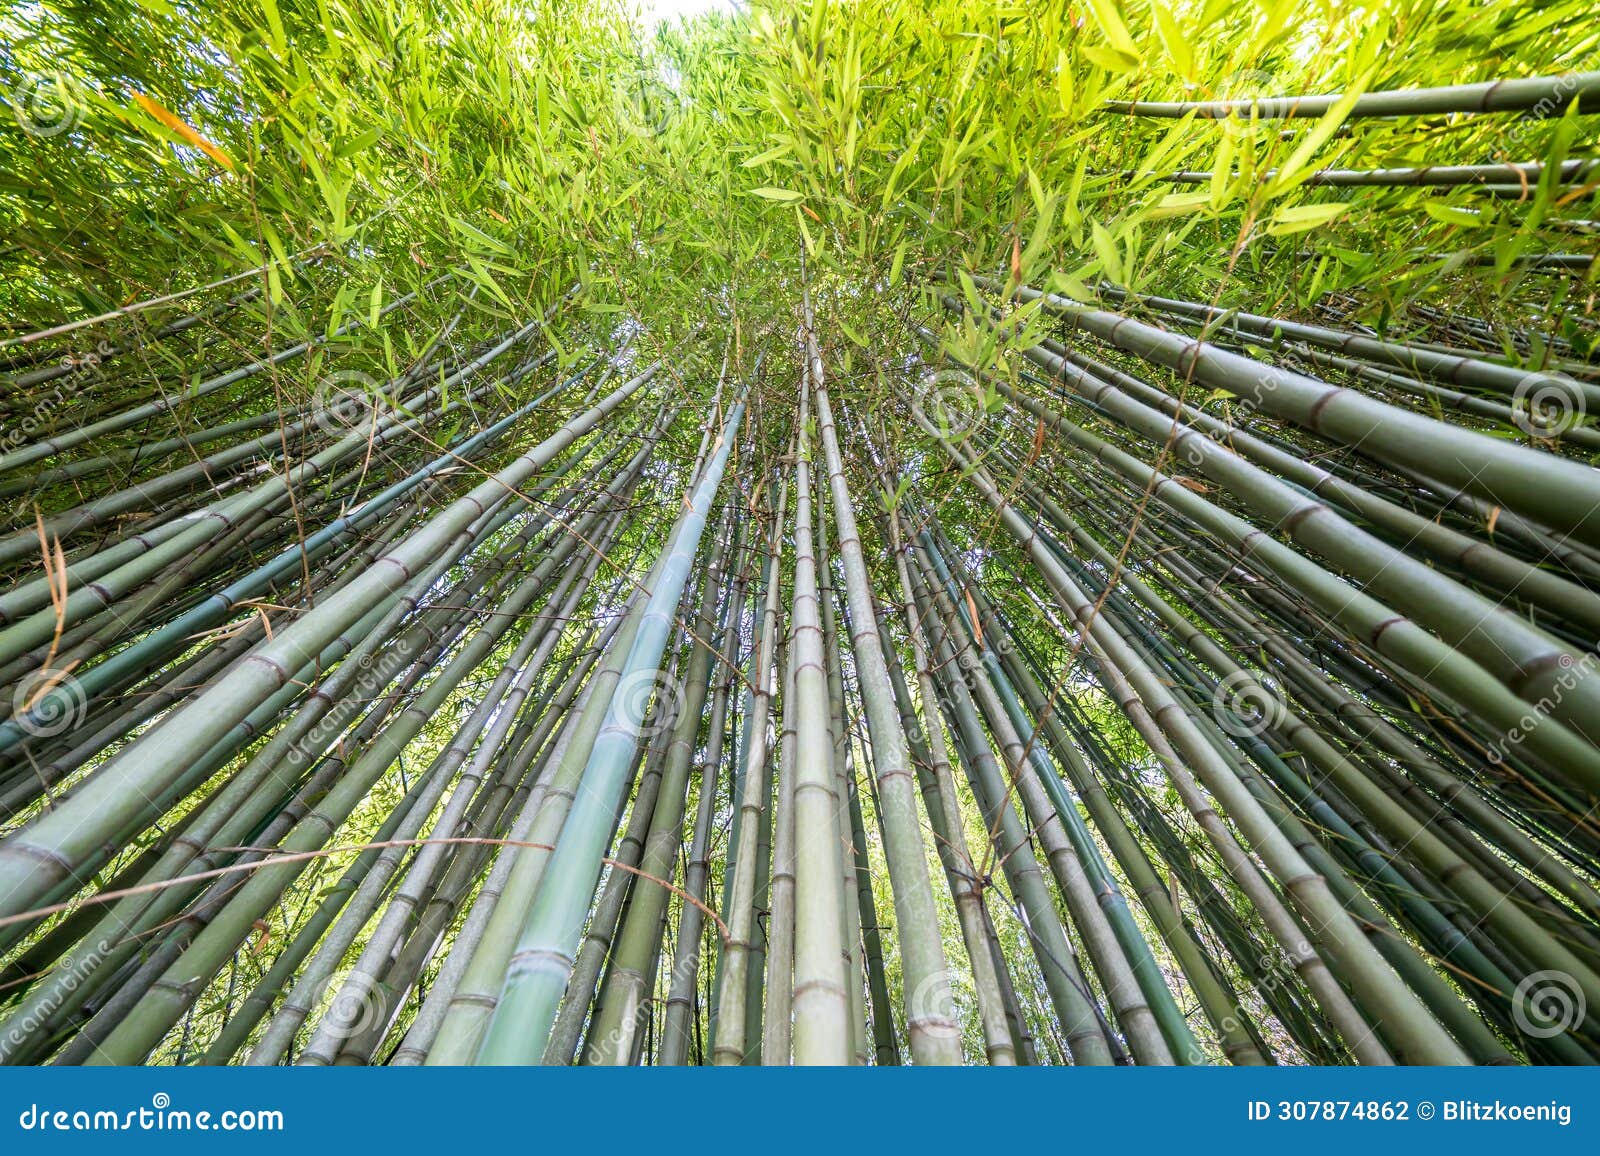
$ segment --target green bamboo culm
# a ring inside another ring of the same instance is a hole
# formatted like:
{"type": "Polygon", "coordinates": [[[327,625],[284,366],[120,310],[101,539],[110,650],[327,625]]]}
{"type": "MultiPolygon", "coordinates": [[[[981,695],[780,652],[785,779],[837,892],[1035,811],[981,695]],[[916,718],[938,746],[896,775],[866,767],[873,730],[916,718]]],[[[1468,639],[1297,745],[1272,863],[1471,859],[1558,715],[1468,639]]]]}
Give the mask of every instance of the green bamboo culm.
{"type": "Polygon", "coordinates": [[[704,472],[674,532],[621,677],[582,777],[582,791],[570,811],[506,972],[501,996],[478,1051],[478,1063],[536,1062],[540,1057],[566,984],[588,900],[571,880],[598,880],[611,818],[620,804],[621,774],[637,743],[643,720],[638,683],[653,680],[686,581],[745,410],[742,399],[731,408],[704,472]]]}

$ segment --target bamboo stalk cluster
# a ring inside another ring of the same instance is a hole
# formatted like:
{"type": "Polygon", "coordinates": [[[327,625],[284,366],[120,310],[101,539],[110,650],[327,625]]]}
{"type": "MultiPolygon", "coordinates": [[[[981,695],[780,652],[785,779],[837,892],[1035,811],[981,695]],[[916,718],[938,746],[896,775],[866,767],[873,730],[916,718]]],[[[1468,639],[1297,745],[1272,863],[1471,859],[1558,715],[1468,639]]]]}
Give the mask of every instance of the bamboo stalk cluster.
{"type": "MultiPolygon", "coordinates": [[[[486,331],[472,300],[424,325],[415,295],[244,357],[226,335],[261,303],[233,280],[25,336],[7,363],[0,487],[13,500],[0,557],[0,1057],[10,1064],[955,1064],[1594,1063],[1600,1056],[1600,478],[1592,464],[1600,371],[1583,346],[1441,306],[1418,308],[1406,336],[1362,330],[1333,295],[1320,315],[1281,316],[1099,284],[1092,302],[1012,275],[930,280],[864,385],[846,320],[860,288],[805,263],[756,331],[598,326],[566,299],[486,331]],[[359,370],[343,338],[415,336],[402,368],[359,370]],[[93,363],[51,361],[45,350],[108,324],[93,363]],[[934,330],[948,320],[981,354],[966,359],[934,330]],[[315,390],[280,388],[304,370],[321,373],[315,390]]],[[[1355,117],[1528,110],[1550,97],[1552,80],[1362,96],[1355,117]]],[[[1322,173],[1331,186],[1493,182],[1500,166],[1322,173]]],[[[1135,102],[1107,111],[1159,117],[1238,110],[1135,102]]],[[[1318,115],[1334,98],[1295,99],[1276,116],[1318,115]]],[[[1584,108],[1600,81],[1562,80],[1584,108]]]]}

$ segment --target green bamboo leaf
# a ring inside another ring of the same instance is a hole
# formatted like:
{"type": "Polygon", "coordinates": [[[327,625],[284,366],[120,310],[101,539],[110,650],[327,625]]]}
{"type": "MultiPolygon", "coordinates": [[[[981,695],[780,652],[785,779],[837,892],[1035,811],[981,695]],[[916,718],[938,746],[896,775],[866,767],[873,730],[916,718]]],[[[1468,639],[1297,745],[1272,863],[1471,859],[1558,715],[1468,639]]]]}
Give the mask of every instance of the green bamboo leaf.
{"type": "Polygon", "coordinates": [[[1122,57],[1130,58],[1136,63],[1139,56],[1138,48],[1127,28],[1116,0],[1087,0],[1088,6],[1113,50],[1122,57]]]}
{"type": "Polygon", "coordinates": [[[1472,228],[1484,227],[1493,221],[1480,211],[1470,210],[1439,201],[1430,200],[1423,203],[1423,209],[1431,217],[1446,224],[1472,228]]]}
{"type": "Polygon", "coordinates": [[[902,241],[894,250],[889,277],[889,283],[891,288],[897,287],[901,284],[904,262],[907,249],[907,242],[902,241]]]}
{"type": "Polygon", "coordinates": [[[749,168],[759,167],[788,154],[793,150],[793,144],[785,143],[742,161],[740,167],[749,168]]]}
{"type": "Polygon", "coordinates": [[[1188,79],[1195,75],[1193,52],[1176,18],[1168,7],[1159,0],[1153,0],[1152,9],[1157,30],[1162,42],[1178,73],[1188,79]]]}
{"type": "Polygon", "coordinates": [[[1126,73],[1140,66],[1140,57],[1135,53],[1122,51],[1104,46],[1091,44],[1080,46],[1079,52],[1102,68],[1113,73],[1126,73]]]}
{"type": "Polygon", "coordinates": [[[1107,275],[1113,282],[1124,283],[1124,272],[1122,254],[1114,237],[1103,225],[1097,221],[1092,223],[1091,239],[1094,250],[1107,275]]]}
{"type": "Polygon", "coordinates": [[[383,133],[382,128],[373,128],[355,137],[340,143],[335,149],[335,155],[339,157],[348,157],[361,153],[382,139],[383,133]]]}
{"type": "Polygon", "coordinates": [[[805,195],[801,193],[770,186],[765,186],[750,190],[749,195],[782,204],[797,204],[805,200],[805,195]]]}
{"type": "Polygon", "coordinates": [[[1348,203],[1332,203],[1304,204],[1280,208],[1274,215],[1267,229],[1270,235],[1286,235],[1322,227],[1345,213],[1350,207],[1348,203]]]}
{"type": "Polygon", "coordinates": [[[1309,165],[1318,152],[1344,124],[1364,91],[1367,78],[1365,76],[1341,95],[1304,138],[1266,187],[1265,194],[1269,199],[1291,190],[1310,178],[1309,165]]]}

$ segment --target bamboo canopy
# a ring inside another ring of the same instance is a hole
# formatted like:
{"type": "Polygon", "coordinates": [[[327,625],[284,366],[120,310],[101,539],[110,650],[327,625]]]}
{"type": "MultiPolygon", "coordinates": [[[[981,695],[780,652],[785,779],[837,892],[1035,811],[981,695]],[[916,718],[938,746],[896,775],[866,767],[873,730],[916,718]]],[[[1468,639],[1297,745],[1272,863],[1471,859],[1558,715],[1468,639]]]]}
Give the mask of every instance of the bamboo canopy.
{"type": "Polygon", "coordinates": [[[1600,35],[1577,0],[1526,7],[1406,0],[1376,10],[1303,2],[769,0],[667,21],[609,0],[530,6],[504,0],[176,1],[117,9],[61,0],[2,15],[0,149],[0,1059],[9,1064],[514,1065],[1592,1064],[1600,1061],[1600,357],[1593,246],[1600,216],[1600,35]]]}

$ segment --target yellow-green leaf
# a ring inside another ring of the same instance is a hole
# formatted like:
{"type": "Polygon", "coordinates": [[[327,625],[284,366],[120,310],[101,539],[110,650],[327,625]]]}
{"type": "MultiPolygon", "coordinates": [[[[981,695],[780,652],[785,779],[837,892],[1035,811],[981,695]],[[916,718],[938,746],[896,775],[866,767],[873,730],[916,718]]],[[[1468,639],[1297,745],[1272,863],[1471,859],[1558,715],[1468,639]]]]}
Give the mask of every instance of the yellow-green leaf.
{"type": "Polygon", "coordinates": [[[1132,58],[1137,63],[1139,55],[1137,46],[1129,32],[1115,0],[1087,0],[1089,7],[1111,46],[1116,51],[1132,58]]]}
{"type": "Polygon", "coordinates": [[[1305,204],[1286,207],[1278,210],[1268,228],[1268,233],[1274,235],[1285,235],[1315,229],[1330,222],[1344,213],[1349,208],[1348,203],[1333,203],[1305,204]]]}
{"type": "Polygon", "coordinates": [[[804,194],[790,190],[768,186],[764,186],[750,191],[750,195],[782,204],[797,204],[806,199],[804,194]]]}

